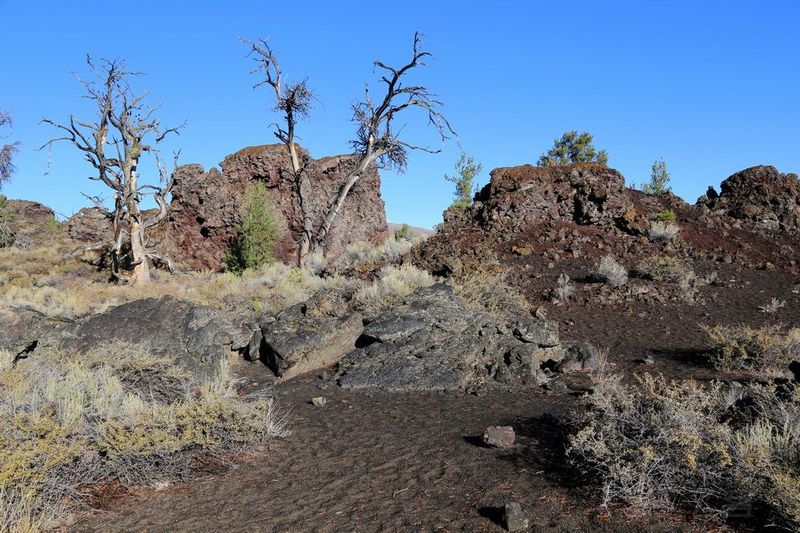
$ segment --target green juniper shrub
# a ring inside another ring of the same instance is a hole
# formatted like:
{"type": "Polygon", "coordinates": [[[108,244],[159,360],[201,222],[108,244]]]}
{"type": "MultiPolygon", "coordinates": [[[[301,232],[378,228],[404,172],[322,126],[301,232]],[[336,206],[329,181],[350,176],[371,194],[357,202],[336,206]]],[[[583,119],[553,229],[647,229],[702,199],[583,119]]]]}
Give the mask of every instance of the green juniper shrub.
{"type": "Polygon", "coordinates": [[[580,135],[577,131],[573,130],[563,134],[561,138],[554,141],[554,146],[547,152],[541,155],[537,164],[541,166],[547,166],[568,165],[578,163],[598,163],[602,165],[608,165],[608,155],[606,150],[596,150],[592,143],[593,137],[589,132],[581,132],[580,135]]]}
{"type": "Polygon", "coordinates": [[[413,238],[413,232],[408,224],[402,224],[399,228],[395,229],[393,237],[396,241],[405,240],[409,240],[413,238]]]}
{"type": "Polygon", "coordinates": [[[248,268],[255,268],[275,262],[274,250],[278,237],[276,212],[268,197],[264,183],[258,182],[247,187],[245,191],[241,222],[238,228],[238,237],[226,257],[226,266],[229,271],[239,273],[248,268]]]}
{"type": "Polygon", "coordinates": [[[653,218],[657,221],[664,222],[674,222],[677,217],[676,213],[672,209],[667,209],[656,214],[653,218]]]}

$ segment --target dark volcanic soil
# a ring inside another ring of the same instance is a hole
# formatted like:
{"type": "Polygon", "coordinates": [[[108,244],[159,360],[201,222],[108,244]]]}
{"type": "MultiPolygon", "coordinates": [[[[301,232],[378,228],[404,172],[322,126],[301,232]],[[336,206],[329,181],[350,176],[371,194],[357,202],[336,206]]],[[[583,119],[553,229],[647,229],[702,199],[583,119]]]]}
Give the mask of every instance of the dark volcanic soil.
{"type": "Polygon", "coordinates": [[[290,415],[293,435],[223,473],[159,492],[149,491],[119,500],[106,509],[81,518],[70,530],[93,531],[499,531],[497,507],[508,501],[520,501],[535,531],[707,531],[707,525],[672,516],[627,517],[621,510],[612,510],[610,515],[598,505],[598,490],[564,477],[555,424],[539,418],[545,413],[562,413],[567,406],[577,406],[581,401],[572,396],[534,391],[525,394],[491,393],[481,396],[465,394],[422,394],[354,393],[332,386],[320,391],[321,380],[307,379],[277,386],[281,408],[290,415]],[[512,450],[488,449],[475,444],[486,426],[499,424],[513,425],[518,434],[518,446],[512,450]],[[324,407],[313,407],[308,400],[321,394],[329,400],[324,407]]]}
{"type": "MultiPolygon", "coordinates": [[[[537,389],[511,392],[428,394],[361,393],[343,390],[317,377],[303,377],[274,387],[280,407],[288,416],[294,433],[265,452],[255,454],[220,475],[213,475],[159,492],[147,491],[116,501],[104,510],[80,518],[73,529],[93,531],[500,531],[497,508],[507,501],[520,501],[535,531],[708,531],[709,524],[679,516],[627,516],[623,509],[604,510],[600,505],[600,488],[580,482],[566,467],[560,430],[544,414],[568,414],[583,407],[579,394],[556,394],[537,389]],[[519,435],[517,447],[509,452],[479,447],[476,438],[490,425],[512,425],[519,435]],[[310,405],[310,398],[324,395],[329,402],[321,408],[310,405]]],[[[702,361],[706,341],[697,324],[800,324],[799,276],[788,273],[740,270],[731,267],[718,272],[727,285],[703,289],[705,304],[623,302],[614,306],[593,302],[548,307],[548,314],[560,323],[563,338],[586,339],[609,349],[612,363],[629,377],[638,372],[660,372],[675,378],[713,379],[722,377],[702,361]],[[786,299],[786,305],[770,316],[757,309],[774,297],[786,299]],[[649,353],[656,363],[648,367],[636,361],[649,353]]],[[[265,369],[257,364],[243,366],[253,387],[270,386],[265,369]]],[[[538,283],[550,287],[551,281],[544,275],[538,283]]]]}

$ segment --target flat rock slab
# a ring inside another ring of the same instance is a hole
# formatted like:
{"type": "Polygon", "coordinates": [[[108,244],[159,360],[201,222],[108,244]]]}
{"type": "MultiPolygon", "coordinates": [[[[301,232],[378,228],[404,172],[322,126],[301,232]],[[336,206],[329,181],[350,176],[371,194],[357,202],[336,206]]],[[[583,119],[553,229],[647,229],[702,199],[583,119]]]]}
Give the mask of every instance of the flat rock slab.
{"type": "Polygon", "coordinates": [[[50,317],[38,311],[24,307],[7,307],[0,309],[0,349],[7,350],[15,356],[20,356],[35,349],[41,339],[52,335],[73,323],[71,320],[50,317]]]}
{"type": "Polygon", "coordinates": [[[361,314],[353,313],[342,317],[328,316],[319,316],[311,312],[306,304],[299,304],[282,312],[271,322],[262,324],[261,331],[263,337],[261,350],[262,358],[267,365],[277,376],[285,379],[330,366],[355,349],[356,343],[363,331],[363,320],[361,314]]]}
{"type": "Polygon", "coordinates": [[[341,386],[348,389],[375,388],[394,391],[455,390],[488,383],[533,383],[535,372],[545,360],[560,360],[557,325],[543,320],[525,320],[512,324],[498,324],[486,315],[470,310],[458,299],[449,285],[438,283],[430,287],[418,290],[400,305],[388,310],[367,325],[359,343],[362,347],[349,354],[340,362],[338,380],[341,386]]]}
{"type": "Polygon", "coordinates": [[[113,308],[104,312],[72,323],[46,338],[48,344],[79,353],[107,343],[120,342],[137,345],[157,355],[172,356],[189,370],[200,377],[214,371],[222,359],[228,357],[232,351],[242,350],[248,345],[252,332],[242,326],[236,325],[214,309],[169,297],[136,300],[113,308]]]}

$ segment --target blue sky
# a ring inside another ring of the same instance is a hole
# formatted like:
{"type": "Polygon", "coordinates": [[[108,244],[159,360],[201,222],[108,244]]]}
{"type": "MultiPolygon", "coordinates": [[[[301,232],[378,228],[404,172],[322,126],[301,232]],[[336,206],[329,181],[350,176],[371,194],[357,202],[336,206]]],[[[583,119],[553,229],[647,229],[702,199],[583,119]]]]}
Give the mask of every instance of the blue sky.
{"type": "MultiPolygon", "coordinates": [[[[372,60],[400,63],[408,58],[415,29],[425,34],[425,47],[435,55],[428,68],[415,71],[413,81],[431,87],[439,96],[465,150],[484,164],[483,184],[492,168],[534,162],[564,131],[574,129],[593,132],[596,146],[609,150],[610,165],[625,174],[629,184],[646,182],[652,160],[664,157],[672,174],[674,190],[690,202],[733,172],[757,164],[773,164],[782,172],[800,171],[800,147],[797,131],[800,114],[800,1],[694,1],[450,2],[261,1],[245,2],[43,2],[0,0],[0,73],[0,107],[14,112],[16,123],[10,139],[21,141],[17,176],[3,191],[7,196],[42,201],[66,217],[88,203],[80,193],[102,194],[103,186],[87,179],[91,169],[69,145],[37,151],[54,133],[39,123],[41,118],[92,117],[72,72],[85,73],[84,55],[125,58],[131,68],[147,73],[136,82],[149,90],[167,125],[187,121],[187,127],[164,148],[168,152],[181,147],[181,161],[213,166],[240,147],[275,142],[268,125],[276,119],[266,90],[254,91],[250,65],[238,37],[267,37],[278,53],[289,80],[307,77],[319,100],[310,119],[299,125],[302,142],[316,157],[346,152],[353,132],[349,105],[362,96],[365,82],[373,79],[372,60]]],[[[443,179],[458,158],[459,147],[451,142],[438,154],[413,153],[406,174],[382,173],[388,219],[429,227],[441,221],[441,212],[451,201],[452,185],[443,179]]],[[[407,139],[421,144],[437,140],[420,116],[408,115],[407,139]]]]}

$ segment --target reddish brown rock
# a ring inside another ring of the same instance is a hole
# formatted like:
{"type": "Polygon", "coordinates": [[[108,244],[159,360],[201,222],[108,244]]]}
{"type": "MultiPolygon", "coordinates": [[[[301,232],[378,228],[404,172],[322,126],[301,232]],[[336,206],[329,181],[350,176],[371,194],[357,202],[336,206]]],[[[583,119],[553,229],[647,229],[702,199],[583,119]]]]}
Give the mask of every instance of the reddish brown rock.
{"type": "MultiPolygon", "coordinates": [[[[153,228],[148,233],[149,245],[169,256],[181,266],[190,269],[222,270],[225,256],[236,239],[245,189],[252,183],[262,181],[279,214],[278,225],[280,237],[276,252],[283,261],[289,263],[296,261],[298,248],[296,243],[301,217],[292,179],[285,172],[291,165],[284,145],[277,144],[246,148],[226,157],[219,170],[214,167],[207,172],[198,164],[183,165],[176,172],[169,216],[159,227],[153,228]]],[[[384,204],[380,194],[380,176],[373,166],[352,189],[331,229],[327,243],[327,253],[335,255],[352,242],[366,241],[378,244],[388,236],[384,204]]],[[[308,160],[311,189],[311,205],[315,227],[319,226],[330,202],[335,196],[345,176],[354,163],[350,156],[338,156],[312,160],[302,148],[300,155],[308,160]]],[[[68,234],[76,241],[95,244],[106,242],[111,234],[110,220],[97,208],[83,208],[68,221],[68,234]]]]}
{"type": "Polygon", "coordinates": [[[54,229],[56,225],[55,215],[52,209],[40,203],[26,200],[8,200],[7,207],[10,216],[6,226],[13,236],[13,241],[17,247],[24,247],[38,244],[42,237],[47,234],[50,229],[54,229]]]}
{"type": "Polygon", "coordinates": [[[639,215],[632,211],[633,203],[626,191],[623,176],[615,170],[598,164],[578,164],[566,166],[540,167],[529,165],[496,169],[491,172],[491,180],[476,196],[473,204],[465,210],[447,210],[444,216],[445,221],[428,241],[412,251],[412,262],[439,275],[458,275],[492,261],[492,254],[499,248],[504,251],[519,243],[523,244],[525,252],[537,255],[543,250],[529,242],[532,232],[539,237],[552,234],[547,240],[554,245],[558,242],[562,251],[568,247],[568,236],[564,233],[570,227],[575,228],[575,239],[579,239],[583,232],[614,232],[631,225],[639,215]]]}
{"type": "MultiPolygon", "coordinates": [[[[219,270],[223,267],[225,255],[236,238],[243,196],[247,185],[260,181],[265,184],[268,194],[282,217],[279,221],[280,239],[277,252],[285,262],[295,261],[297,254],[297,234],[302,220],[296,200],[293,182],[285,172],[291,165],[284,145],[276,144],[246,148],[225,158],[221,165],[222,171],[213,168],[206,173],[200,165],[186,165],[180,169],[176,178],[168,224],[170,247],[168,251],[174,259],[190,268],[219,270]]],[[[348,244],[359,241],[380,242],[387,237],[387,226],[383,201],[380,195],[380,178],[374,166],[353,188],[331,230],[328,241],[328,252],[335,255],[348,244]]],[[[311,203],[315,227],[319,225],[326,209],[338,190],[345,175],[354,163],[348,155],[309,160],[309,174],[312,182],[311,203]]],[[[301,157],[309,158],[302,150],[301,157]]]]}
{"type": "Polygon", "coordinates": [[[82,208],[67,220],[67,232],[70,238],[76,241],[89,244],[99,244],[107,242],[112,236],[112,228],[111,219],[106,215],[104,211],[96,207],[91,208],[82,208]]]}
{"type": "Polygon", "coordinates": [[[749,168],[733,174],[722,182],[719,196],[713,189],[698,200],[698,204],[707,208],[712,214],[725,215],[744,221],[762,229],[771,230],[795,231],[800,228],[800,182],[797,175],[792,173],[782,174],[775,167],[762,165],[749,168]]]}
{"type": "Polygon", "coordinates": [[[622,217],[631,205],[625,194],[625,180],[618,171],[598,164],[577,164],[568,166],[539,167],[530,165],[495,169],[491,174],[491,182],[478,194],[473,210],[475,215],[490,227],[501,225],[510,229],[526,226],[548,220],[562,220],[584,225],[607,225],[622,217]]]}

